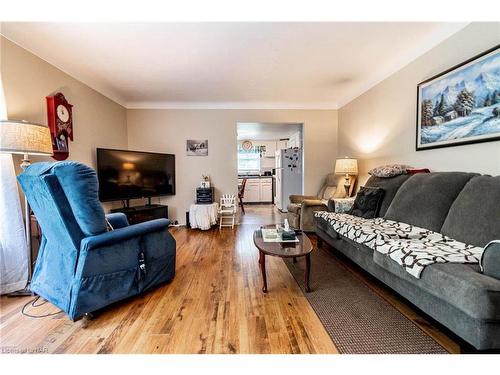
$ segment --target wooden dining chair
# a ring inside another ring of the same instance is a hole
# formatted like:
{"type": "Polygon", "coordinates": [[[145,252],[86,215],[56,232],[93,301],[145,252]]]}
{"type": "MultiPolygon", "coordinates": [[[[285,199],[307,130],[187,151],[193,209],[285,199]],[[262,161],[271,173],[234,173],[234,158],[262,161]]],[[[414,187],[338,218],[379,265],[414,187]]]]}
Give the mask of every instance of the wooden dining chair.
{"type": "Polygon", "coordinates": [[[247,180],[245,177],[242,181],[242,184],[239,186],[238,191],[239,206],[241,207],[243,215],[245,212],[243,202],[244,195],[245,189],[246,184],[247,180]]]}

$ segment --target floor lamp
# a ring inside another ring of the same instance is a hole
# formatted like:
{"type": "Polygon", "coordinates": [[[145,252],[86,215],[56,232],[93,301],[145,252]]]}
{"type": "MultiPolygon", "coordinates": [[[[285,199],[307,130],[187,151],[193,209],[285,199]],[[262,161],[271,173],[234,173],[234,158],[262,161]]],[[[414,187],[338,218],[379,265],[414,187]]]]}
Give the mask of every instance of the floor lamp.
{"type": "MultiPolygon", "coordinates": [[[[0,122],[0,152],[23,155],[21,166],[23,172],[30,164],[29,155],[53,155],[52,144],[52,140],[49,128],[45,125],[38,124],[24,121],[14,121],[4,120],[0,122]]],[[[25,226],[27,247],[28,269],[28,279],[25,289],[12,293],[20,296],[32,294],[29,288],[33,272],[31,245],[30,208],[25,196],[25,226]]]]}

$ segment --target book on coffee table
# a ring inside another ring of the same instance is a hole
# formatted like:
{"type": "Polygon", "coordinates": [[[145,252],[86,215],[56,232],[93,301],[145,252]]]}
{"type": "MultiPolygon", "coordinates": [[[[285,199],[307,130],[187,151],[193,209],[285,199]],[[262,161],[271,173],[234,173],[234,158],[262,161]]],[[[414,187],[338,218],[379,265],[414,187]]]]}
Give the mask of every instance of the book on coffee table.
{"type": "Polygon", "coordinates": [[[261,230],[264,243],[265,242],[274,242],[291,243],[295,243],[300,241],[295,237],[294,239],[287,240],[283,240],[282,236],[282,232],[278,232],[276,229],[262,228],[261,230]]]}

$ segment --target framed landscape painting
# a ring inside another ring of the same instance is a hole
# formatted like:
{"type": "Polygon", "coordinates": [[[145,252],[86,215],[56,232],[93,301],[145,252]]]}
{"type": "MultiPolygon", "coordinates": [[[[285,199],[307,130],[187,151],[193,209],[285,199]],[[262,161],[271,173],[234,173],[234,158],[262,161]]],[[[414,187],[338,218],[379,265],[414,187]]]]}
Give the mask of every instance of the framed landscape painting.
{"type": "Polygon", "coordinates": [[[417,151],[421,150],[480,142],[500,140],[500,46],[497,46],[473,58],[438,75],[418,84],[417,107],[417,122],[416,147],[417,151]]]}

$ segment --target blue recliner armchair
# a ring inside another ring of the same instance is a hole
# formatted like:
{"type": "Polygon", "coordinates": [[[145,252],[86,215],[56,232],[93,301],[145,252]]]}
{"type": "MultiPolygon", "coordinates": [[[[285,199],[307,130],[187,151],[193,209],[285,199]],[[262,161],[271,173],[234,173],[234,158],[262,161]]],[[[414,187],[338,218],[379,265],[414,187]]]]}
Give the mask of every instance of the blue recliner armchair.
{"type": "Polygon", "coordinates": [[[136,295],[157,285],[170,281],[175,276],[176,241],[168,231],[169,219],[159,219],[134,225],[129,225],[125,215],[120,213],[105,215],[98,198],[98,184],[95,171],[86,165],[72,161],[37,163],[30,166],[17,178],[34,212],[41,227],[43,235],[30,289],[60,308],[73,320],[83,315],[97,310],[117,301],[136,295]],[[114,230],[108,231],[106,217],[114,230]]]}

